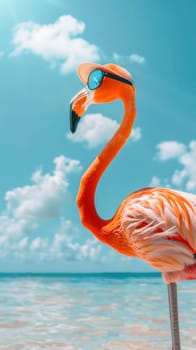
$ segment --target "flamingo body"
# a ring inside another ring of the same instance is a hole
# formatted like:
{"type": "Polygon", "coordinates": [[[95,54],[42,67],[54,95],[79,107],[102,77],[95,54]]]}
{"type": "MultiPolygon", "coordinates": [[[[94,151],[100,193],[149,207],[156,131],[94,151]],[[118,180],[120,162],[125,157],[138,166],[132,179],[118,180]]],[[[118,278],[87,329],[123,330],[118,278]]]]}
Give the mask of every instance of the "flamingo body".
{"type": "MultiPolygon", "coordinates": [[[[153,267],[161,271],[166,282],[176,282],[182,279],[190,279],[190,275],[185,273],[186,266],[192,266],[195,272],[196,232],[196,195],[176,191],[163,188],[147,188],[139,191],[132,194],[124,201],[123,208],[121,213],[120,222],[136,255],[146,261],[153,267]],[[184,271],[183,275],[180,271],[184,271]]],[[[192,278],[196,278],[196,274],[192,274],[192,278]]]]}

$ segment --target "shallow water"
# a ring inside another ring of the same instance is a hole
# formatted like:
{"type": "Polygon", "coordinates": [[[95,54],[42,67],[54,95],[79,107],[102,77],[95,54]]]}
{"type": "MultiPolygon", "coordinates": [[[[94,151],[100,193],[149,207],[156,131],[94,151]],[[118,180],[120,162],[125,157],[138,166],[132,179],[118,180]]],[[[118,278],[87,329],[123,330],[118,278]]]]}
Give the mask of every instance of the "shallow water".
{"type": "MultiPolygon", "coordinates": [[[[160,277],[152,277],[144,275],[133,276],[126,274],[86,275],[21,276],[0,276],[0,349],[7,350],[23,349],[30,350],[48,349],[83,350],[141,350],[147,347],[157,349],[171,349],[167,296],[167,290],[160,277]]],[[[184,282],[179,285],[179,300],[182,347],[187,350],[192,350],[196,348],[196,282],[184,282]]]]}

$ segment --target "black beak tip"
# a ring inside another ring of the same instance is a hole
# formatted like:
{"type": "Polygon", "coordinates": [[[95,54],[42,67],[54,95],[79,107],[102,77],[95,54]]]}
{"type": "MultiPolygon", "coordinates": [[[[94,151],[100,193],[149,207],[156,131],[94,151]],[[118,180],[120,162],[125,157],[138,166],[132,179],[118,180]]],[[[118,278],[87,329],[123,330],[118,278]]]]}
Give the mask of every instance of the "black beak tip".
{"type": "Polygon", "coordinates": [[[80,121],[80,117],[77,114],[72,108],[72,103],[70,106],[70,129],[73,134],[76,131],[78,123],[80,121]]]}

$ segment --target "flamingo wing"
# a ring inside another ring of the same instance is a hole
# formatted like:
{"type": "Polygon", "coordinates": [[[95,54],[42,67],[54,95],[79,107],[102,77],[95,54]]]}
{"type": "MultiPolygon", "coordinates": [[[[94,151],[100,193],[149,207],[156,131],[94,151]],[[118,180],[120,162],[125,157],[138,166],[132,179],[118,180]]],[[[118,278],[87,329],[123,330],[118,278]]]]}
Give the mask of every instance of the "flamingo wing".
{"type": "Polygon", "coordinates": [[[139,257],[146,261],[152,266],[162,272],[181,271],[187,266],[195,264],[196,242],[196,195],[163,188],[147,188],[131,194],[125,201],[121,215],[121,224],[133,249],[139,257]]]}

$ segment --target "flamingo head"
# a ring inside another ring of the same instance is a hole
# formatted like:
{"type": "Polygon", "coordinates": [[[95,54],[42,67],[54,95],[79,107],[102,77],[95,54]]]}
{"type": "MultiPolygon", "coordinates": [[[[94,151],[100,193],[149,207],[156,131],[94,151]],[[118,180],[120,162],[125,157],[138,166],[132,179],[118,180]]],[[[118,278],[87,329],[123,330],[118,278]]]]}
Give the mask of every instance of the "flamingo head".
{"type": "Polygon", "coordinates": [[[79,121],[90,104],[97,103],[104,103],[111,102],[122,97],[123,94],[128,92],[129,96],[134,96],[135,90],[133,83],[132,77],[126,69],[115,64],[100,65],[92,63],[84,63],[79,66],[78,70],[78,74],[81,80],[86,86],[78,93],[73,98],[70,103],[70,126],[71,132],[75,133],[79,121]]]}

